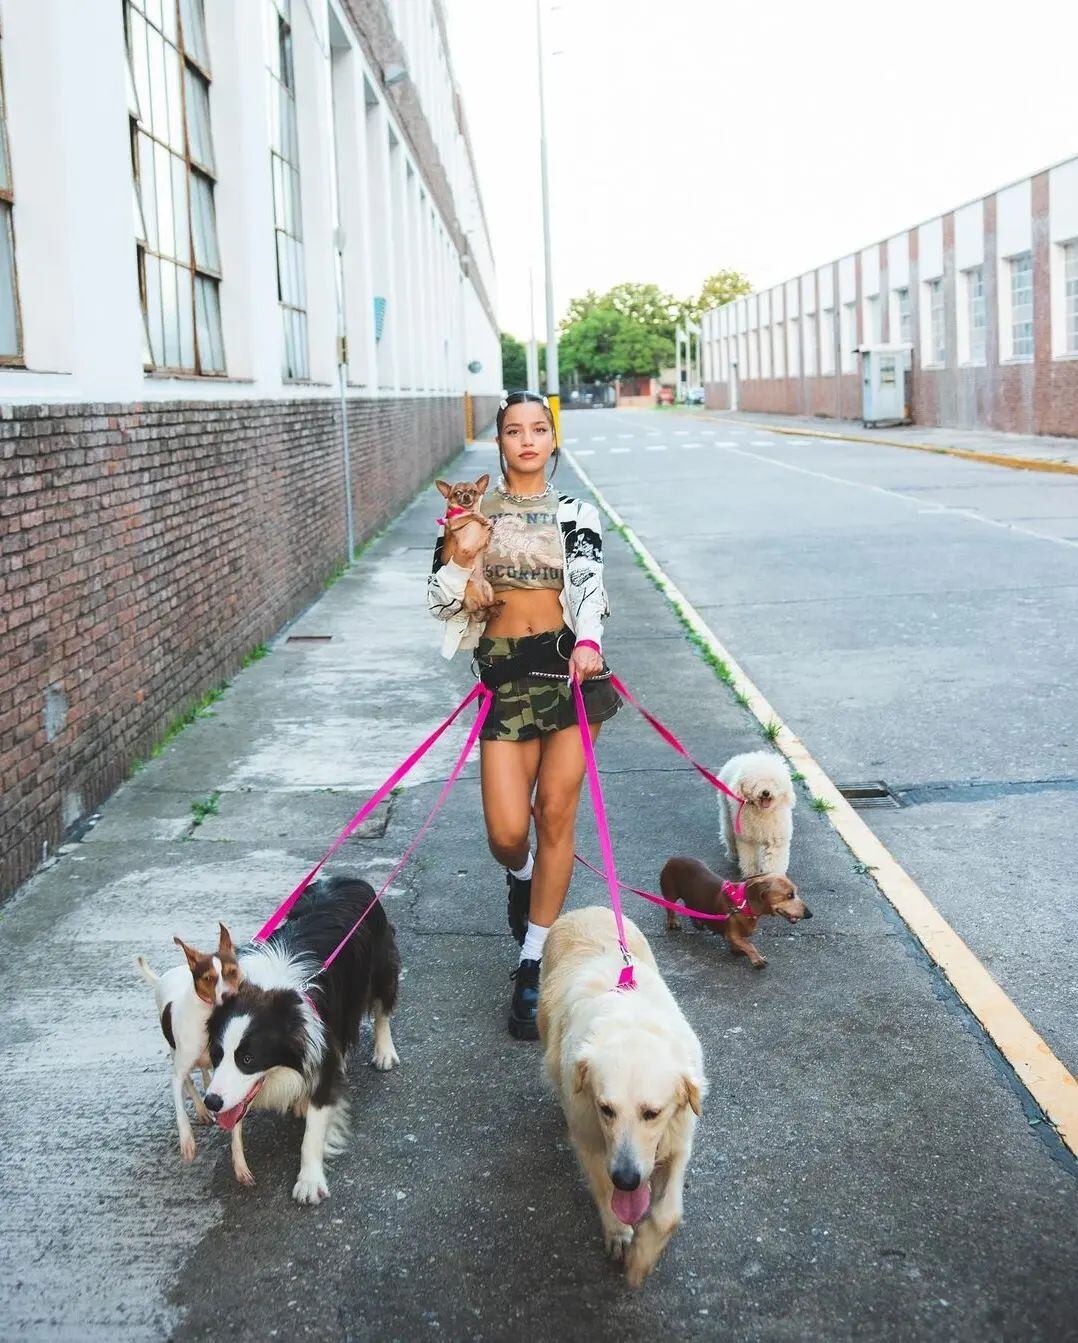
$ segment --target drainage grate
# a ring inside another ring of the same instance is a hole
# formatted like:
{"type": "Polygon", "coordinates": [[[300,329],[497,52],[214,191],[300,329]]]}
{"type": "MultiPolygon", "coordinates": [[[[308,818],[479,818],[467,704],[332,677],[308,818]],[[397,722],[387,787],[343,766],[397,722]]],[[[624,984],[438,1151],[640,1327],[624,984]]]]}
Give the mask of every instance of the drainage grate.
{"type": "Polygon", "coordinates": [[[855,810],[863,810],[884,808],[893,809],[903,806],[902,799],[883,781],[878,780],[865,782],[841,784],[837,785],[838,790],[850,803],[855,810]]]}
{"type": "Polygon", "coordinates": [[[288,636],[286,642],[290,644],[297,643],[325,643],[331,641],[334,636],[328,635],[296,635],[294,636],[288,636]]]}

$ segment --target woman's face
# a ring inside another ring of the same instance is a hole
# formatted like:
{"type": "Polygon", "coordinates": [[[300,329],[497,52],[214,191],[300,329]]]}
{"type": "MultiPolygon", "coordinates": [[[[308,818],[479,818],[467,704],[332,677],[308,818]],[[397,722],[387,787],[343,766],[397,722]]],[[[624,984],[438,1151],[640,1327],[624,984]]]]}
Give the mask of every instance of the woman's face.
{"type": "Polygon", "coordinates": [[[546,409],[541,403],[523,402],[509,406],[504,414],[499,444],[509,468],[525,474],[544,469],[554,449],[554,438],[546,409]]]}

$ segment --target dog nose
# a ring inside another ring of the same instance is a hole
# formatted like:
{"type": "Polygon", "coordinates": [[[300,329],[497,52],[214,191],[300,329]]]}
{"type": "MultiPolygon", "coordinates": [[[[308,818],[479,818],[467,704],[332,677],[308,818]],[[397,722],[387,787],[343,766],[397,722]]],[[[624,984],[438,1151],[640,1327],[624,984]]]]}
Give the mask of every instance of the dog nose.
{"type": "Polygon", "coordinates": [[[760,797],[764,800],[770,800],[771,794],[769,790],[763,790],[760,797]]]}
{"type": "Polygon", "coordinates": [[[611,1173],[611,1177],[614,1184],[618,1189],[627,1192],[633,1191],[640,1185],[641,1179],[639,1170],[632,1166],[619,1164],[611,1173]]]}
{"type": "Polygon", "coordinates": [[[207,1109],[214,1113],[218,1113],[223,1107],[223,1099],[217,1094],[210,1092],[205,1095],[204,1099],[204,1103],[207,1109]]]}
{"type": "Polygon", "coordinates": [[[811,919],[813,916],[811,909],[805,905],[803,916],[801,916],[805,919],[811,919]]]}

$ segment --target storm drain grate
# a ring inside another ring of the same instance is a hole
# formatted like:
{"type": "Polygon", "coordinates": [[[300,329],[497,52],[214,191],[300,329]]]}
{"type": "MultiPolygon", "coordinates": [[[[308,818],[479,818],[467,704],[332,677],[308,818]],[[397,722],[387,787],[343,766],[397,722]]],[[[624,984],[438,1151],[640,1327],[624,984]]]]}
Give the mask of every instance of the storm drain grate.
{"type": "Polygon", "coordinates": [[[325,643],[331,641],[333,637],[332,635],[296,635],[287,637],[286,643],[291,644],[300,643],[304,644],[315,643],[325,643]]]}
{"type": "Polygon", "coordinates": [[[878,780],[865,782],[838,784],[837,789],[850,803],[855,810],[864,810],[884,808],[892,809],[901,807],[903,803],[899,796],[883,781],[878,780]]]}

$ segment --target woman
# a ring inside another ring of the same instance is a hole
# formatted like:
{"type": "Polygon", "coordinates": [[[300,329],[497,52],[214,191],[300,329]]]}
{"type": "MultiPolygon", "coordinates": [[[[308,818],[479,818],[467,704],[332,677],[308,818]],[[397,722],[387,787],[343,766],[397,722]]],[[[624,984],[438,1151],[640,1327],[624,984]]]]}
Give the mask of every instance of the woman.
{"type": "Polygon", "coordinates": [[[611,687],[601,651],[602,622],[609,608],[603,583],[601,529],[595,506],[557,493],[546,477],[546,466],[558,453],[553,420],[545,397],[524,390],[502,400],[496,420],[502,478],[480,507],[489,524],[470,547],[458,544],[456,562],[444,562],[440,537],[428,586],[428,607],[447,626],[442,652],[449,658],[460,648],[474,648],[480,676],[495,696],[481,735],[481,788],[489,848],[507,870],[509,927],[521,947],[509,1017],[509,1033],[519,1039],[538,1039],[536,1015],[540,966],[545,939],[564,902],[572,871],[574,823],[585,766],[570,679],[580,679],[593,742],[601,723],[617,712],[621,701],[611,687]],[[485,542],[484,571],[499,604],[485,625],[462,608],[473,563],[485,542]],[[536,839],[534,856],[530,847],[533,792],[536,839]]]}

